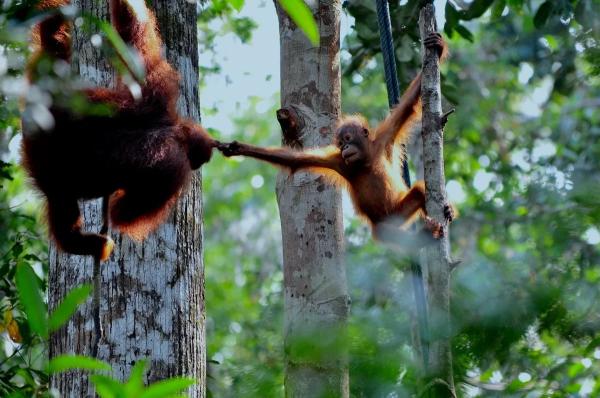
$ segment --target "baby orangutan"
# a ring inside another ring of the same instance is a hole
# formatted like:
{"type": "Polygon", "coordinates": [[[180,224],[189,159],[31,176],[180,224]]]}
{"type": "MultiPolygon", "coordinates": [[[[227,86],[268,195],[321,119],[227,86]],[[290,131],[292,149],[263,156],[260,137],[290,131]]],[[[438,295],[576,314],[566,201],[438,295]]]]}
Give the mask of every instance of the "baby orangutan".
{"type": "MultiPolygon", "coordinates": [[[[443,233],[442,225],[427,216],[425,205],[425,191],[423,182],[419,181],[407,191],[405,186],[399,181],[401,173],[399,156],[394,156],[394,149],[398,148],[408,140],[412,122],[420,116],[421,73],[411,83],[400,102],[386,119],[372,132],[364,118],[359,116],[350,116],[341,120],[336,131],[334,144],[324,148],[306,151],[297,151],[286,148],[262,148],[234,141],[227,144],[221,144],[217,147],[226,156],[250,156],[286,168],[293,173],[300,169],[305,169],[325,176],[339,185],[346,186],[351,196],[357,212],[370,222],[374,235],[377,239],[386,240],[390,238],[388,232],[408,225],[416,214],[420,214],[424,220],[424,230],[418,236],[427,240],[440,238],[443,233]]],[[[438,33],[433,33],[423,42],[426,47],[436,49],[442,60],[446,53],[446,44],[438,33]]],[[[445,205],[445,213],[448,223],[453,217],[452,207],[445,205]]]]}

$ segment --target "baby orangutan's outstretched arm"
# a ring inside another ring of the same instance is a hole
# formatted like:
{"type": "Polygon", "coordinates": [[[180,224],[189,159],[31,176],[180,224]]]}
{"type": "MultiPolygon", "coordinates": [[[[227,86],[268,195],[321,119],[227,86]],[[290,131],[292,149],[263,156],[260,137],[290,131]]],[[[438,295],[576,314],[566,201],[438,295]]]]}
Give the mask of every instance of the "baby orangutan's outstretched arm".
{"type": "Polygon", "coordinates": [[[332,147],[323,148],[314,152],[296,151],[285,147],[277,148],[265,148],[237,142],[237,140],[230,143],[219,144],[218,148],[226,157],[237,156],[247,156],[262,160],[273,164],[279,166],[287,168],[294,172],[299,169],[322,168],[330,169],[340,173],[342,160],[338,148],[332,147]]]}

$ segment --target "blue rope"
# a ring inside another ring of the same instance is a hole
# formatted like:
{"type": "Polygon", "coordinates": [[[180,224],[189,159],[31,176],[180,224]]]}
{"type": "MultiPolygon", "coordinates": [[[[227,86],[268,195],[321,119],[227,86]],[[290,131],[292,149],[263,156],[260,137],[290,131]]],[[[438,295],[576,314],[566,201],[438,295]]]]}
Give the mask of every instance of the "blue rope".
{"type": "Polygon", "coordinates": [[[395,60],[395,56],[391,26],[391,21],[389,11],[388,2],[385,0],[377,0],[376,4],[377,8],[377,13],[380,32],[380,39],[381,47],[384,63],[384,75],[386,83],[388,95],[388,100],[390,108],[392,108],[399,103],[400,95],[399,85],[395,60]]]}
{"type": "MultiPolygon", "coordinates": [[[[392,108],[398,104],[400,99],[400,94],[395,57],[388,0],[376,0],[377,13],[380,36],[380,40],[384,66],[384,72],[387,89],[389,106],[392,108]]],[[[411,262],[412,281],[417,313],[417,317],[420,333],[420,341],[422,352],[424,370],[428,368],[429,348],[428,310],[427,308],[423,277],[421,268],[418,262],[413,259],[411,262]]],[[[411,187],[410,173],[408,167],[407,156],[405,155],[403,159],[402,168],[402,177],[407,187],[411,187]]]]}
{"type": "MultiPolygon", "coordinates": [[[[395,61],[395,53],[394,49],[389,8],[387,0],[376,0],[377,13],[380,36],[380,41],[384,64],[384,73],[387,89],[389,106],[392,108],[398,104],[400,99],[400,93],[399,84],[397,76],[397,69],[395,61]]],[[[406,155],[402,164],[402,178],[407,187],[411,187],[411,180],[406,155]]]]}

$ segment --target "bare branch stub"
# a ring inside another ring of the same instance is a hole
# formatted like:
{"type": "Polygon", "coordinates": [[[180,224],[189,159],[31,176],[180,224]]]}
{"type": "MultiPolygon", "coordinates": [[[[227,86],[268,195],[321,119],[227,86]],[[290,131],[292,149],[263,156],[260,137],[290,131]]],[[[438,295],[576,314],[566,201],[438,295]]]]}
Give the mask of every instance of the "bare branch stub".
{"type": "Polygon", "coordinates": [[[450,262],[450,269],[451,271],[455,270],[458,266],[462,264],[463,260],[461,259],[455,259],[450,262]]]}
{"type": "Polygon", "coordinates": [[[442,131],[444,128],[448,121],[448,117],[457,110],[454,108],[452,108],[446,112],[441,116],[440,120],[442,131]]]}
{"type": "Polygon", "coordinates": [[[291,108],[282,108],[276,111],[277,118],[282,130],[283,144],[294,148],[302,148],[302,144],[300,140],[300,132],[299,119],[296,111],[291,108]]]}

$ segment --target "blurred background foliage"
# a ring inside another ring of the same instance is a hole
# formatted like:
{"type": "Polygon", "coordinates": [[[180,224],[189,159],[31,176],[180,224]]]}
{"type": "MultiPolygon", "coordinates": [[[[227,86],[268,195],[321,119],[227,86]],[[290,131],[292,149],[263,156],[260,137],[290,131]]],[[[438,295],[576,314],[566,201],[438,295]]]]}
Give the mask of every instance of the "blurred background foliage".
{"type": "MultiPolygon", "coordinates": [[[[453,256],[463,261],[453,274],[452,297],[455,372],[461,396],[510,397],[600,397],[600,213],[600,3],[596,0],[453,0],[444,3],[445,32],[452,56],[442,69],[445,107],[457,107],[445,130],[446,189],[461,213],[451,230],[453,256]]],[[[214,397],[266,397],[283,395],[282,286],[280,228],[274,192],[276,169],[252,160],[224,159],[218,155],[204,168],[206,295],[208,331],[209,391],[214,397]]],[[[45,283],[46,245],[39,207],[7,149],[9,142],[19,130],[17,96],[24,63],[28,28],[19,15],[3,4],[0,15],[0,160],[0,217],[0,332],[0,393],[20,389],[28,393],[43,390],[45,379],[42,338],[31,332],[13,280],[16,263],[26,262],[45,283]]],[[[349,329],[351,340],[350,374],[352,397],[402,397],[415,395],[420,387],[419,368],[412,349],[413,301],[407,267],[373,243],[365,226],[355,218],[347,198],[344,202],[347,249],[346,259],[352,306],[349,329]]],[[[386,115],[387,106],[374,4],[371,0],[344,0],[343,9],[353,20],[353,28],[343,41],[343,111],[349,113],[362,112],[374,123],[386,115]]],[[[400,82],[405,86],[421,66],[416,22],[420,1],[413,0],[390,1],[400,82]]],[[[232,132],[211,131],[222,140],[238,139],[263,145],[280,145],[280,134],[274,115],[279,98],[273,97],[271,110],[260,112],[257,97],[241,103],[232,132]]],[[[233,31],[243,42],[252,43],[252,30],[262,22],[239,16],[229,2],[217,1],[204,6],[199,21],[203,57],[209,57],[216,36],[233,31]]],[[[201,71],[205,80],[221,72],[216,59],[201,71]]],[[[205,114],[217,109],[202,109],[205,114]]]]}

